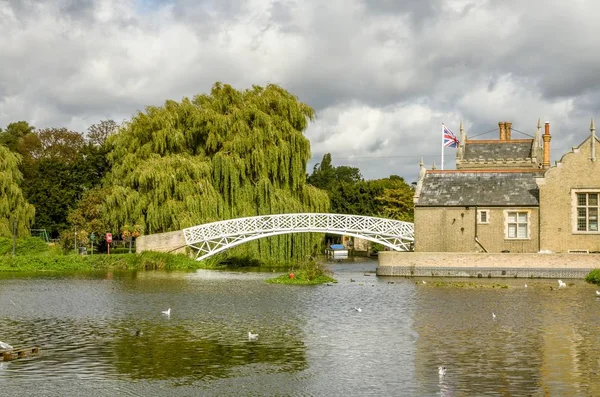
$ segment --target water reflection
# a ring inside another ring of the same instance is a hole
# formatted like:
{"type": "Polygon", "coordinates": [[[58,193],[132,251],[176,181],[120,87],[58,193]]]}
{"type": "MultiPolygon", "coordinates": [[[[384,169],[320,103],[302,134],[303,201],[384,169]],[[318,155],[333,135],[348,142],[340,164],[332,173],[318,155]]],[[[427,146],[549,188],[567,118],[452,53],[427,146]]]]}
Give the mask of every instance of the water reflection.
{"type": "Polygon", "coordinates": [[[530,282],[526,289],[520,281],[499,281],[510,288],[484,288],[476,290],[464,290],[453,288],[419,288],[417,294],[418,315],[415,320],[415,328],[419,334],[417,354],[415,361],[420,386],[419,393],[432,394],[443,389],[430,382],[432,369],[438,365],[445,365],[449,368],[442,385],[445,391],[468,393],[475,391],[482,394],[519,395],[597,395],[599,383],[594,380],[599,360],[591,353],[600,341],[598,334],[598,305],[590,298],[590,287],[581,282],[572,283],[571,288],[557,290],[550,281],[530,282]],[[491,317],[492,311],[496,313],[496,320],[491,317]]]}
{"type": "Polygon", "coordinates": [[[332,265],[338,284],[306,287],[271,285],[263,282],[273,273],[196,271],[192,272],[126,272],[37,275],[2,275],[0,279],[0,339],[17,347],[39,345],[42,349],[42,357],[0,364],[0,381],[7,390],[26,386],[30,395],[199,395],[273,395],[387,395],[430,396],[463,395],[599,395],[597,347],[600,343],[600,299],[595,298],[595,288],[582,282],[569,282],[567,288],[557,290],[555,281],[529,280],[527,289],[520,280],[476,280],[475,288],[437,287],[433,279],[424,284],[421,280],[375,277],[373,261],[332,265]],[[258,341],[248,342],[248,331],[260,333],[258,341]],[[438,366],[447,366],[446,376],[438,376],[438,366]],[[170,317],[160,314],[169,307],[173,308],[170,317]]]}

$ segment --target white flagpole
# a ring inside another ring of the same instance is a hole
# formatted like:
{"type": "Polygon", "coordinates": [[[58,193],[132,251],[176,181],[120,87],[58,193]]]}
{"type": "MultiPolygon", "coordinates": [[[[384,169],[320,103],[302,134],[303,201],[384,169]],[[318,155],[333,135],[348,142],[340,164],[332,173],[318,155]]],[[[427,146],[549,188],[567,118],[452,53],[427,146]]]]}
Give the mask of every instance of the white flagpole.
{"type": "Polygon", "coordinates": [[[442,122],[442,129],[441,127],[442,136],[442,140],[441,157],[441,170],[444,170],[444,125],[442,122]]]}

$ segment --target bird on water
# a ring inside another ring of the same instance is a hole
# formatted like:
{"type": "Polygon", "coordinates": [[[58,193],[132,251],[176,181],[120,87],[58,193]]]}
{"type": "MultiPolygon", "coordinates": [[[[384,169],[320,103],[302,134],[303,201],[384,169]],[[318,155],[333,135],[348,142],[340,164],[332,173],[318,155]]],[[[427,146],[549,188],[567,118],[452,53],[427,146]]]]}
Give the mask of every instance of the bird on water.
{"type": "Polygon", "coordinates": [[[14,348],[10,345],[1,341],[0,342],[0,348],[3,349],[12,349],[14,348]]]}
{"type": "Polygon", "coordinates": [[[167,315],[165,316],[170,316],[171,308],[168,308],[166,311],[162,311],[162,314],[167,315]]]}
{"type": "Polygon", "coordinates": [[[250,332],[248,332],[248,340],[250,341],[254,341],[258,340],[259,334],[255,333],[257,334],[250,332]]]}

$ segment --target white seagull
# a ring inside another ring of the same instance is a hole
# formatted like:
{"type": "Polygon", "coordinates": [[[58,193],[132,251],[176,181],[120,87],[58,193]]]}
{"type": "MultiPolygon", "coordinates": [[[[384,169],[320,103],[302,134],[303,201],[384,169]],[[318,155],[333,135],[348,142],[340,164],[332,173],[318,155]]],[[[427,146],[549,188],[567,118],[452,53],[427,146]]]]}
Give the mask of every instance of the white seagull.
{"type": "Polygon", "coordinates": [[[528,286],[525,282],[524,288],[527,288],[528,286]]]}
{"type": "Polygon", "coordinates": [[[598,290],[596,290],[596,295],[599,296],[600,296],[600,291],[598,290]]]}
{"type": "Polygon", "coordinates": [[[492,314],[493,319],[496,319],[496,316],[494,312],[492,314]]]}
{"type": "Polygon", "coordinates": [[[259,334],[255,334],[251,332],[248,332],[248,340],[250,341],[254,341],[258,340],[259,334]]]}
{"type": "Polygon", "coordinates": [[[355,307],[354,310],[358,312],[362,312],[362,309],[359,307],[355,307]]]}
{"type": "Polygon", "coordinates": [[[167,315],[165,316],[170,316],[171,308],[168,308],[166,311],[162,311],[162,314],[167,315]]]}
{"type": "Polygon", "coordinates": [[[561,280],[558,280],[559,288],[564,288],[566,287],[566,283],[561,280]]]}
{"type": "Polygon", "coordinates": [[[3,349],[12,349],[14,348],[10,345],[1,341],[0,342],[0,348],[3,349]]]}
{"type": "Polygon", "coordinates": [[[441,377],[445,376],[446,372],[446,367],[444,366],[439,366],[438,369],[438,373],[440,377],[441,377]]]}

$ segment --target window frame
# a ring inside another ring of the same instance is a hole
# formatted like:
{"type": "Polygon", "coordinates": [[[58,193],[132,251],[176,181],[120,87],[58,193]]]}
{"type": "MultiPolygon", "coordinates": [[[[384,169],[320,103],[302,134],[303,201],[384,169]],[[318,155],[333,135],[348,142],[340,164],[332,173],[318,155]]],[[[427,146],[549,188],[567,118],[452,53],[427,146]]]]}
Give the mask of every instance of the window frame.
{"type": "Polygon", "coordinates": [[[587,188],[585,189],[572,189],[571,194],[572,192],[572,234],[589,235],[596,235],[600,234],[600,189],[587,188]],[[579,210],[583,208],[586,209],[585,222],[586,230],[579,230],[579,210]],[[589,210],[594,208],[596,211],[596,230],[590,230],[590,219],[589,210]],[[596,205],[589,205],[589,197],[592,193],[596,195],[596,205]],[[579,197],[582,193],[586,196],[586,205],[579,205],[579,197]]]}
{"type": "Polygon", "coordinates": [[[512,241],[522,241],[531,240],[531,210],[521,209],[506,209],[503,214],[504,216],[504,239],[512,241]],[[525,224],[526,228],[526,237],[519,237],[519,225],[525,224]],[[515,233],[515,237],[510,237],[510,225],[516,224],[515,233]],[[526,222],[520,222],[519,220],[519,214],[526,214],[526,222]],[[510,214],[516,214],[515,222],[509,221],[510,214]]]}
{"type": "Polygon", "coordinates": [[[478,209],[477,212],[477,224],[489,224],[490,222],[490,210],[486,209],[478,209]],[[485,212],[485,216],[486,220],[484,221],[482,221],[482,219],[481,215],[484,214],[485,212]]]}

